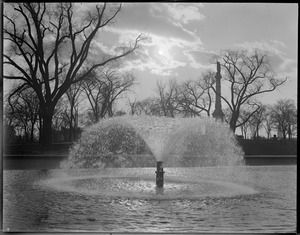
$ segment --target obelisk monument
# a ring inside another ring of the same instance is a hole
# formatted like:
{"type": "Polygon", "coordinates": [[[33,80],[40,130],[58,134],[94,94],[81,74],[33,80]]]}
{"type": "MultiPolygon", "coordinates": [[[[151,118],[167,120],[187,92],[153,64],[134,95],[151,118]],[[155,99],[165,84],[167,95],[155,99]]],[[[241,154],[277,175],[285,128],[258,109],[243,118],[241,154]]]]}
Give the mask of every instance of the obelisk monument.
{"type": "Polygon", "coordinates": [[[222,112],[221,101],[221,81],[220,83],[221,75],[221,67],[219,62],[217,62],[217,72],[215,76],[216,80],[216,90],[215,105],[215,109],[212,115],[216,120],[223,121],[224,115],[223,110],[222,112]]]}

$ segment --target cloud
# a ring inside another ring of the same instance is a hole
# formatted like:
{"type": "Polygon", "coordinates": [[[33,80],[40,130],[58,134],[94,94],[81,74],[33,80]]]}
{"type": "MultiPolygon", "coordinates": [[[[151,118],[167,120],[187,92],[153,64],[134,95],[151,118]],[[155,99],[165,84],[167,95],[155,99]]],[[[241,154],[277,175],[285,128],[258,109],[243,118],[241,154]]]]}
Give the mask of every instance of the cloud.
{"type": "Polygon", "coordinates": [[[217,53],[213,51],[209,51],[202,49],[200,50],[185,50],[184,53],[189,59],[191,62],[188,64],[193,68],[199,68],[206,69],[210,69],[214,67],[214,65],[210,62],[213,56],[218,55],[217,53]]]}
{"type": "Polygon", "coordinates": [[[201,4],[195,4],[175,3],[163,3],[159,4],[153,5],[153,8],[152,13],[157,15],[163,16],[169,19],[169,21],[173,21],[178,22],[185,24],[187,24],[192,21],[200,21],[204,19],[205,19],[205,17],[200,11],[200,9],[204,6],[201,4]]]}
{"type": "Polygon", "coordinates": [[[200,3],[198,7],[198,5],[194,5],[178,4],[169,4],[168,7],[170,14],[170,15],[173,19],[185,23],[183,24],[187,24],[191,21],[200,21],[206,18],[205,17],[204,15],[200,13],[200,3]]]}
{"type": "Polygon", "coordinates": [[[258,49],[265,53],[269,56],[271,64],[274,70],[278,73],[289,73],[291,69],[292,69],[296,66],[296,62],[294,59],[288,58],[287,54],[284,51],[286,47],[286,45],[282,42],[278,40],[273,40],[265,41],[267,40],[262,40],[260,41],[248,42],[248,41],[238,44],[234,44],[235,47],[248,50],[250,52],[254,50],[258,49]]]}
{"type": "Polygon", "coordinates": [[[122,30],[138,30],[152,35],[153,34],[169,37],[179,38],[183,40],[190,41],[200,41],[199,37],[194,33],[195,29],[189,29],[187,24],[198,19],[191,12],[189,16],[183,17],[179,20],[179,16],[175,16],[169,9],[173,9],[173,11],[179,7],[185,9],[180,5],[184,5],[187,10],[189,5],[185,4],[181,4],[151,3],[125,3],[120,13],[117,15],[115,24],[113,26],[114,28],[122,30]]]}
{"type": "Polygon", "coordinates": [[[239,44],[235,44],[236,47],[248,50],[250,52],[254,50],[258,49],[265,52],[280,55],[284,54],[283,53],[280,49],[280,47],[284,47],[284,43],[279,41],[273,40],[268,41],[262,40],[260,41],[255,41],[251,42],[247,41],[239,44]]]}
{"type": "MultiPolygon", "coordinates": [[[[196,63],[188,53],[184,53],[185,51],[194,50],[203,50],[202,42],[200,40],[196,41],[192,40],[185,40],[179,37],[166,36],[162,35],[154,34],[149,35],[149,40],[141,41],[139,47],[133,55],[127,57],[123,61],[125,67],[130,68],[134,68],[144,72],[145,69],[149,69],[150,73],[157,74],[165,74],[170,75],[174,69],[179,68],[177,67],[185,66],[191,63],[194,64],[196,63]]],[[[138,30],[134,29],[130,30],[126,29],[122,29],[112,27],[104,29],[110,33],[114,33],[117,39],[117,44],[121,45],[125,42],[128,44],[132,44],[134,40],[140,33],[138,30]]]]}
{"type": "MultiPolygon", "coordinates": [[[[134,69],[141,71],[147,70],[151,73],[157,75],[162,75],[164,76],[171,75],[176,68],[186,66],[186,62],[176,59],[176,54],[171,53],[173,49],[174,51],[175,44],[167,44],[167,42],[164,42],[164,39],[160,39],[160,44],[158,45],[154,43],[147,45],[143,45],[131,56],[123,60],[123,65],[127,70],[134,69]]],[[[156,37],[153,41],[159,40],[156,37]]]]}
{"type": "MultiPolygon", "coordinates": [[[[90,51],[94,58],[101,54],[110,55],[114,54],[116,46],[132,46],[137,36],[143,33],[151,38],[151,40],[140,41],[140,47],[133,53],[122,60],[124,67],[142,71],[149,70],[149,73],[163,75],[169,75],[177,72],[173,70],[188,65],[191,67],[198,68],[204,66],[197,64],[200,61],[194,58],[191,51],[203,51],[203,44],[195,28],[189,26],[190,22],[202,21],[205,17],[200,12],[203,4],[155,3],[125,3],[117,16],[114,24],[102,28],[98,34],[98,38],[93,44],[93,50],[90,51]]],[[[96,6],[87,4],[83,4],[86,10],[96,6]]]]}

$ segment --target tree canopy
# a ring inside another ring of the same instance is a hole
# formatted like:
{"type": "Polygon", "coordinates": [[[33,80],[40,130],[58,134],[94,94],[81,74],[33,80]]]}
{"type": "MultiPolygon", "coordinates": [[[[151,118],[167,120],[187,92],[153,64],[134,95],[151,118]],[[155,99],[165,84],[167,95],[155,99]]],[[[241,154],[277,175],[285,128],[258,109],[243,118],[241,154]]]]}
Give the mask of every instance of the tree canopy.
{"type": "Polygon", "coordinates": [[[14,80],[22,81],[22,86],[30,86],[37,95],[40,104],[41,114],[43,120],[42,133],[42,141],[44,146],[49,146],[51,143],[51,124],[55,106],[61,97],[65,94],[72,84],[76,83],[84,79],[88,76],[96,69],[118,59],[128,55],[138,48],[138,44],[143,38],[142,34],[136,37],[132,46],[119,46],[113,55],[98,50],[102,55],[97,55],[97,59],[90,60],[89,56],[92,48],[95,49],[94,40],[101,29],[110,25],[121,9],[121,5],[109,4],[104,3],[97,5],[94,10],[78,14],[78,8],[72,2],[64,3],[28,3],[19,3],[5,4],[4,17],[4,42],[8,44],[8,49],[4,53],[4,78],[14,80]]]}
{"type": "MultiPolygon", "coordinates": [[[[259,106],[254,105],[255,98],[261,94],[274,91],[279,86],[286,82],[287,78],[278,78],[272,69],[267,54],[257,50],[250,52],[243,50],[224,50],[219,57],[214,58],[215,61],[219,60],[223,71],[223,75],[222,79],[224,79],[230,89],[229,96],[222,94],[221,96],[222,100],[226,103],[231,111],[231,116],[229,122],[230,128],[235,131],[240,112],[242,106],[256,106],[250,114],[249,118],[258,110],[259,106]]],[[[213,87],[214,91],[217,90],[213,87]]],[[[242,126],[242,123],[238,124],[242,126]]]]}

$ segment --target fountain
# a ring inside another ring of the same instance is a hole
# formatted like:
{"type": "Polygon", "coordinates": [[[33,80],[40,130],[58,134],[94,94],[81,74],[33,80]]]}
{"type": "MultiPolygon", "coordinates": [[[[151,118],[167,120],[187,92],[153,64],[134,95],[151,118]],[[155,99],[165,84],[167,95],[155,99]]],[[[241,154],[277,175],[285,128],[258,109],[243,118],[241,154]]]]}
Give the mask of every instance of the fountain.
{"type": "Polygon", "coordinates": [[[257,167],[245,166],[243,160],[243,152],[229,128],[226,124],[211,119],[189,118],[173,118],[142,116],[124,116],[106,119],[86,129],[79,140],[71,148],[67,159],[61,162],[60,169],[45,171],[4,171],[4,224],[4,228],[11,231],[98,232],[118,232],[125,233],[148,232],[169,233],[194,232],[243,232],[248,231],[280,232],[292,231],[295,220],[296,193],[296,168],[288,166],[275,166],[257,167]],[[286,221],[281,220],[285,214],[286,221]]]}
{"type": "Polygon", "coordinates": [[[162,186],[163,188],[164,182],[163,174],[165,173],[163,170],[163,163],[162,161],[158,161],[157,164],[156,179],[156,186],[161,188],[162,186]]]}
{"type": "MultiPolygon", "coordinates": [[[[63,169],[78,168],[96,168],[119,167],[130,167],[153,166],[154,162],[164,162],[166,166],[226,166],[243,165],[243,153],[235,138],[234,134],[230,130],[224,123],[217,122],[212,119],[188,118],[174,118],[143,116],[123,116],[103,120],[96,124],[90,127],[82,134],[82,138],[76,143],[70,151],[69,158],[60,165],[63,169]]],[[[158,168],[157,172],[164,172],[158,169],[162,164],[157,164],[158,168]]]]}
{"type": "MultiPolygon", "coordinates": [[[[243,154],[242,150],[237,143],[233,134],[225,124],[216,121],[212,119],[188,118],[174,118],[147,116],[124,116],[105,119],[90,127],[83,133],[81,138],[72,148],[68,159],[61,163],[61,167],[66,170],[75,169],[97,169],[139,167],[153,167],[156,162],[156,188],[167,188],[172,184],[172,189],[162,191],[160,190],[155,190],[155,196],[167,194],[169,198],[174,198],[172,194],[178,195],[177,187],[185,184],[194,187],[194,192],[190,192],[195,196],[202,196],[203,195],[190,179],[184,182],[168,173],[167,180],[167,185],[164,185],[164,174],[163,163],[167,168],[174,167],[228,166],[228,171],[232,170],[231,166],[243,166],[243,154]]],[[[150,192],[152,187],[146,174],[141,177],[128,177],[123,175],[118,177],[106,177],[105,180],[110,179],[110,186],[114,185],[114,180],[119,182],[124,181],[117,189],[105,189],[109,196],[129,196],[123,192],[130,186],[125,183],[130,178],[130,183],[138,182],[139,187],[130,190],[138,192],[140,196],[144,192],[150,192]]],[[[210,181],[214,185],[220,185],[210,181]]],[[[97,183],[93,182],[93,188],[97,183]]],[[[210,180],[204,183],[209,184],[210,180]]],[[[105,179],[101,176],[101,180],[105,179]]]]}

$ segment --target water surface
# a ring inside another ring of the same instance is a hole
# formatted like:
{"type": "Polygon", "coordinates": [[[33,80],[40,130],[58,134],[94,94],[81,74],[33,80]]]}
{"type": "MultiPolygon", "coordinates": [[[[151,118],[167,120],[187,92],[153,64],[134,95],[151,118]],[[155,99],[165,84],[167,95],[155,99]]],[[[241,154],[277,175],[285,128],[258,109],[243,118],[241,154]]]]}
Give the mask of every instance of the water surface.
{"type": "Polygon", "coordinates": [[[3,209],[3,225],[4,231],[35,231],[40,232],[71,231],[124,232],[228,232],[294,232],[296,228],[296,166],[242,166],[233,168],[224,167],[182,168],[165,168],[165,186],[163,190],[155,188],[155,168],[93,169],[71,170],[67,172],[60,170],[4,170],[3,209]]]}

